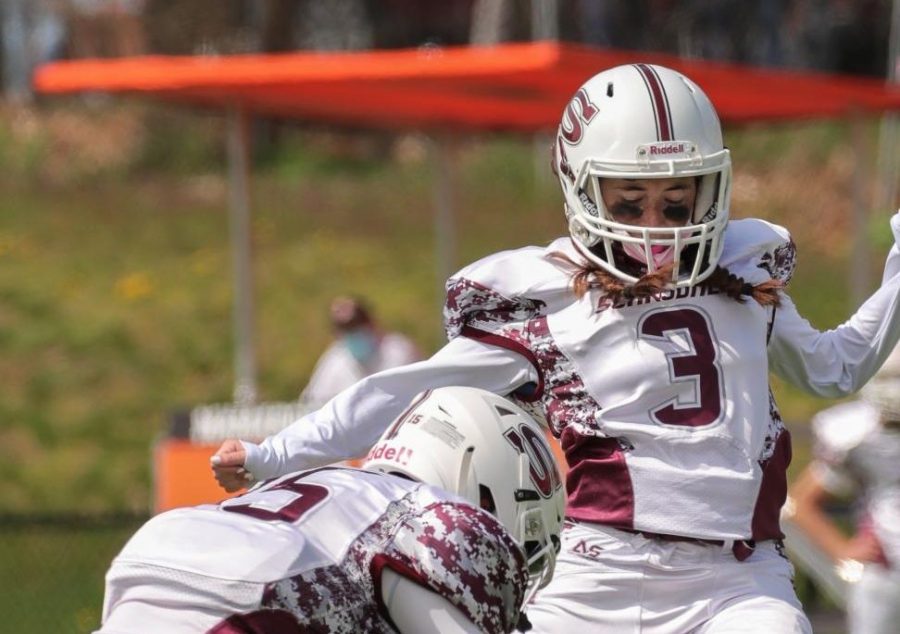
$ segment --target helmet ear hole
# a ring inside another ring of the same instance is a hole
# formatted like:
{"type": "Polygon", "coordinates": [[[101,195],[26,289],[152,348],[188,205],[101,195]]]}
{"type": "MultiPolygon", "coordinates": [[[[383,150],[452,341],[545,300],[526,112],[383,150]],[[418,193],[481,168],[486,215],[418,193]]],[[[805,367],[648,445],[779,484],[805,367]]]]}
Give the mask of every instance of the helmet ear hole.
{"type": "Polygon", "coordinates": [[[495,515],[496,515],[497,509],[496,503],[493,495],[490,489],[486,486],[482,484],[479,484],[479,495],[481,508],[495,515]]]}
{"type": "Polygon", "coordinates": [[[516,489],[514,492],[514,497],[517,502],[532,501],[540,501],[540,496],[538,492],[532,489],[516,489]]]}

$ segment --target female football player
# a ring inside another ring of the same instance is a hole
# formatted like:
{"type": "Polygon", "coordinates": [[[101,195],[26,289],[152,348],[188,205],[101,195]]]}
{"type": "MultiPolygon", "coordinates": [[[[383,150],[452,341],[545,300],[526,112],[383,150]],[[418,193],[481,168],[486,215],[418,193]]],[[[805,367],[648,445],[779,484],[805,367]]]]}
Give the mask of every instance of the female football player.
{"type": "MultiPolygon", "coordinates": [[[[782,553],[778,511],[784,502],[791,441],[769,388],[769,370],[814,394],[835,398],[854,392],[874,374],[900,337],[900,250],[893,246],[882,286],[840,327],[821,333],[802,318],[785,290],[795,266],[795,247],[786,229],[758,219],[729,220],[731,164],[715,110],[704,92],[687,77],[664,67],[634,63],[604,71],[585,82],[565,108],[553,148],[553,166],[563,191],[569,235],[549,244],[496,253],[470,265],[449,280],[444,314],[449,343],[428,360],[368,377],[290,427],[258,445],[229,440],[218,450],[217,478],[229,491],[242,485],[248,472],[259,479],[365,452],[382,431],[374,421],[390,419],[418,391],[445,385],[469,385],[516,397],[544,415],[567,459],[567,526],[555,581],[540,593],[527,611],[536,631],[685,632],[807,632],[811,629],[791,585],[792,568],[782,553]]],[[[891,220],[895,237],[900,237],[900,215],[891,220]]]]}

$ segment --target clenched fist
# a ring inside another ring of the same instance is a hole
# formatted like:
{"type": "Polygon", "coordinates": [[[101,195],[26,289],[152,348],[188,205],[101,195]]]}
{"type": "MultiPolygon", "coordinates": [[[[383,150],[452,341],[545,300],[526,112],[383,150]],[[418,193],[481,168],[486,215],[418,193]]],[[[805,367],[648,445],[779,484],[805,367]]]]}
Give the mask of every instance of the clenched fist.
{"type": "Polygon", "coordinates": [[[235,439],[226,439],[215,454],[209,459],[215,478],[220,486],[227,492],[234,492],[244,488],[253,480],[253,476],[244,467],[246,453],[240,441],[235,439]]]}

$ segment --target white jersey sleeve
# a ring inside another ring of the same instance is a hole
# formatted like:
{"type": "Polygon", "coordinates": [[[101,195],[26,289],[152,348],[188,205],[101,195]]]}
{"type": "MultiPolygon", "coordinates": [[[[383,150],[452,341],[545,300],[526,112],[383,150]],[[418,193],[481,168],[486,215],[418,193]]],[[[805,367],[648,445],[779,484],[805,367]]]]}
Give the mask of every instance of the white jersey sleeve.
{"type": "MultiPolygon", "coordinates": [[[[895,245],[889,253],[885,267],[885,276],[881,287],[859,307],[855,314],[836,328],[823,332],[816,329],[799,314],[793,302],[786,294],[774,317],[769,345],[770,368],[777,374],[797,386],[817,395],[832,398],[845,396],[858,390],[881,366],[900,339],[900,252],[895,245]]],[[[900,213],[890,219],[895,236],[900,232],[900,213]]]]}
{"type": "Polygon", "coordinates": [[[430,359],[377,373],[363,379],[334,397],[320,409],[303,417],[277,434],[258,444],[243,442],[247,455],[244,466],[258,479],[269,478],[292,471],[311,468],[363,455],[375,442],[393,420],[399,416],[417,394],[425,390],[454,385],[477,387],[498,393],[505,393],[521,385],[535,380],[533,367],[517,353],[463,338],[450,342],[430,359]]]}

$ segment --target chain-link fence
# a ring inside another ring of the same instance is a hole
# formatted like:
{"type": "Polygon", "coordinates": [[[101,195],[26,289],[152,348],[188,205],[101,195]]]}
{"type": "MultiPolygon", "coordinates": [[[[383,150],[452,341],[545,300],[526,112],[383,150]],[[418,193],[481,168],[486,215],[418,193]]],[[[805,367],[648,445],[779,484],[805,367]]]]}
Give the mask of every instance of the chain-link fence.
{"type": "Polygon", "coordinates": [[[103,596],[104,575],[111,561],[130,536],[148,517],[144,515],[126,514],[91,516],[69,515],[0,515],[0,612],[3,622],[2,631],[17,634],[82,634],[91,632],[99,627],[103,596]]]}

